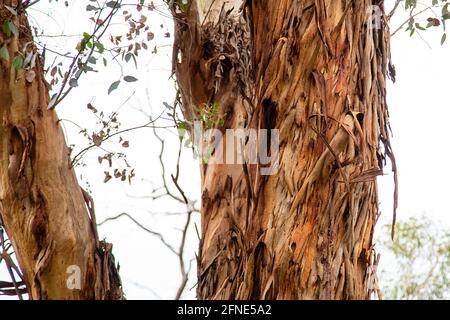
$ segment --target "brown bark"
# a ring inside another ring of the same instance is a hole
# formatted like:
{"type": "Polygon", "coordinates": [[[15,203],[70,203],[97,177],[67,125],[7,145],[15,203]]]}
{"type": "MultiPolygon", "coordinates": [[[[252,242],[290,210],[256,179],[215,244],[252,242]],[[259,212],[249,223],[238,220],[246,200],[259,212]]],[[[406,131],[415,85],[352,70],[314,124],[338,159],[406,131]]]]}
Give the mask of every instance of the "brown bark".
{"type": "Polygon", "coordinates": [[[383,6],[382,1],[306,0],[245,0],[239,13],[240,1],[212,1],[193,1],[185,13],[175,9],[176,22],[174,65],[183,102],[185,118],[190,121],[197,119],[199,106],[217,103],[225,120],[224,128],[278,129],[280,142],[280,168],[277,175],[261,176],[257,165],[202,165],[202,235],[198,263],[198,299],[366,299],[373,288],[373,275],[370,268],[374,254],[372,236],[378,213],[376,177],[381,172],[386,155],[391,157],[385,87],[387,71],[390,67],[389,46],[389,29],[383,16],[380,30],[368,28],[368,14],[371,5],[383,6]]]}
{"type": "Polygon", "coordinates": [[[6,21],[13,21],[19,32],[8,37],[5,33],[0,33],[0,47],[4,46],[8,49],[9,59],[0,58],[0,217],[13,244],[31,299],[122,299],[122,291],[120,281],[111,252],[112,245],[103,242],[99,243],[95,236],[96,229],[89,216],[88,207],[71,165],[67,146],[55,111],[47,109],[49,100],[48,86],[43,77],[42,60],[38,55],[34,66],[27,65],[17,70],[11,64],[16,56],[38,51],[32,43],[32,35],[22,6],[21,1],[0,0],[0,26],[6,21]],[[81,289],[71,289],[67,284],[71,271],[70,266],[80,267],[81,289]],[[4,5],[17,9],[18,15],[12,14],[4,5]]]}

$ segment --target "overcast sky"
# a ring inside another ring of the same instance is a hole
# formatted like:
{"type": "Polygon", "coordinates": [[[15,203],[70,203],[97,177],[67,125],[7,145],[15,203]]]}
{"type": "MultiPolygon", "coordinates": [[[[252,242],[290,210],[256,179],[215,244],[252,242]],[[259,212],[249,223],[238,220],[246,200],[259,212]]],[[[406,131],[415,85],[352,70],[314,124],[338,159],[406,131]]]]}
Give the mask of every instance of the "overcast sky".
{"type": "MultiPolygon", "coordinates": [[[[394,137],[392,141],[399,170],[399,204],[398,215],[400,219],[425,213],[450,228],[449,187],[450,175],[449,171],[450,157],[448,136],[450,110],[449,105],[450,45],[439,46],[441,32],[426,32],[423,36],[426,42],[417,36],[410,38],[406,32],[400,32],[392,38],[392,56],[397,72],[397,83],[388,82],[388,100],[394,137]]],[[[90,74],[80,81],[80,85],[58,108],[58,113],[62,119],[69,119],[94,131],[96,118],[85,107],[90,101],[98,109],[108,113],[120,109],[119,118],[124,128],[144,124],[147,120],[143,114],[135,109],[141,108],[156,115],[164,109],[163,102],[172,103],[174,92],[174,81],[169,79],[171,64],[171,38],[166,38],[165,33],[172,32],[172,22],[165,13],[155,13],[149,15],[155,39],[150,47],[159,46],[157,55],[148,52],[139,59],[138,70],[131,65],[125,66],[124,73],[139,77],[139,82],[122,85],[108,97],[106,93],[110,83],[118,79],[121,70],[113,61],[105,68],[99,67],[99,74],[90,74]]],[[[173,246],[177,248],[185,219],[184,215],[165,216],[163,212],[181,212],[183,207],[164,199],[156,201],[134,198],[150,194],[152,182],[156,187],[161,184],[158,154],[160,146],[150,129],[143,129],[123,136],[131,142],[127,151],[129,163],[136,168],[136,177],[131,185],[114,181],[103,183],[106,164],[99,165],[97,157],[103,153],[95,151],[88,153],[84,160],[87,166],[78,168],[82,187],[89,181],[95,202],[98,221],[125,212],[132,215],[150,229],[162,233],[173,246]]],[[[173,299],[180,280],[177,258],[154,237],[139,229],[127,220],[117,220],[100,227],[100,235],[113,243],[116,259],[120,264],[125,293],[129,299],[173,299]]],[[[29,12],[33,23],[44,30],[45,35],[78,35],[93,28],[85,18],[86,0],[71,1],[68,9],[61,3],[43,1],[29,12]]],[[[181,167],[182,185],[191,199],[200,199],[198,166],[189,149],[185,148],[181,167]]],[[[380,224],[390,223],[392,215],[393,178],[387,167],[386,174],[379,182],[382,216],[380,224]]],[[[79,37],[42,38],[49,47],[62,53],[74,49],[79,37]]],[[[169,152],[164,159],[169,174],[174,172],[177,138],[168,132],[164,132],[169,152]]],[[[86,140],[78,133],[80,129],[68,122],[63,122],[69,143],[76,144],[78,150],[86,146],[86,140]]],[[[198,246],[196,234],[191,227],[185,259],[193,258],[198,246]]],[[[188,290],[195,285],[195,261],[192,265],[191,279],[184,298],[195,298],[195,289],[188,290]]],[[[391,29],[395,29],[406,19],[403,13],[393,18],[391,29]]],[[[114,143],[106,148],[123,151],[114,143]]],[[[117,24],[114,28],[123,28],[124,24],[117,24]]],[[[153,1],[162,8],[162,1],[153,1]]],[[[393,1],[385,1],[390,8],[393,1]]],[[[48,52],[47,63],[52,58],[48,52]]]]}

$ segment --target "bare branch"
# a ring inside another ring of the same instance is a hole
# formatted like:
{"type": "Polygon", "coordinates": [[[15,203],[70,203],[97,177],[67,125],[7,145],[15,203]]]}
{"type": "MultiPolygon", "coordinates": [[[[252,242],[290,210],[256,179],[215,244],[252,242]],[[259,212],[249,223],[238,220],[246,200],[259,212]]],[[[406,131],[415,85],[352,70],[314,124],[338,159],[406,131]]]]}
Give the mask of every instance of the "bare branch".
{"type": "MultiPolygon", "coordinates": [[[[8,295],[14,295],[13,292],[18,296],[19,300],[23,300],[22,294],[25,292],[26,294],[26,288],[23,288],[23,281],[16,281],[13,269],[19,277],[23,280],[23,277],[19,269],[16,265],[11,258],[9,253],[8,253],[5,245],[5,241],[3,233],[4,231],[3,226],[4,225],[0,224],[0,243],[2,250],[0,257],[1,257],[0,261],[5,261],[8,272],[12,282],[11,281],[13,289],[4,288],[0,287],[1,288],[0,293],[8,295]]],[[[1,219],[0,222],[1,224],[1,219]]]]}
{"type": "Polygon", "coordinates": [[[182,238],[180,245],[178,257],[179,257],[180,268],[182,279],[181,283],[178,289],[177,293],[175,297],[175,300],[180,300],[181,296],[185,289],[186,285],[188,281],[189,269],[187,272],[183,257],[186,241],[187,234],[191,220],[192,212],[188,212],[187,217],[186,223],[183,231],[182,238]]]}
{"type": "Polygon", "coordinates": [[[147,228],[129,214],[124,212],[115,216],[111,217],[108,218],[99,223],[98,226],[101,226],[106,223],[110,221],[116,220],[122,217],[126,217],[129,219],[140,228],[150,234],[159,238],[164,245],[172,252],[177,255],[179,254],[164,238],[162,234],[154,231],[147,228]]]}
{"type": "Polygon", "coordinates": [[[429,6],[412,15],[406,20],[392,33],[391,32],[391,37],[393,36],[404,27],[405,23],[406,24],[412,19],[418,16],[428,10],[431,10],[431,6],[429,6]]]}
{"type": "Polygon", "coordinates": [[[402,0],[396,0],[396,1],[393,8],[387,16],[387,19],[390,20],[395,13],[402,0]]]}

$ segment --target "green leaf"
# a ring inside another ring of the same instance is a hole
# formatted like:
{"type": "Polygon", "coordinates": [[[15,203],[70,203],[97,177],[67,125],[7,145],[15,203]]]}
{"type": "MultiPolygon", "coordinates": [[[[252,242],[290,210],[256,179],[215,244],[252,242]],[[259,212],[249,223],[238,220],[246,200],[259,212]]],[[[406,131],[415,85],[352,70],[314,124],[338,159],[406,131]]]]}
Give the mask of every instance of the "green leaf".
{"type": "Polygon", "coordinates": [[[95,71],[96,73],[95,69],[90,66],[86,64],[82,64],[84,65],[81,65],[81,69],[84,73],[91,72],[95,71]]]}
{"type": "Polygon", "coordinates": [[[16,26],[12,21],[8,21],[9,27],[11,31],[14,35],[17,35],[18,34],[18,30],[16,26]]]}
{"type": "Polygon", "coordinates": [[[137,61],[134,54],[130,52],[126,54],[125,57],[125,61],[128,63],[131,58],[133,59],[136,67],[137,69],[137,61]]]}
{"type": "Polygon", "coordinates": [[[3,33],[8,37],[10,37],[13,33],[15,36],[18,32],[18,30],[14,23],[12,21],[6,20],[8,21],[4,21],[2,28],[3,33]]]}
{"type": "Polygon", "coordinates": [[[183,139],[186,133],[188,126],[186,122],[184,121],[182,121],[177,124],[177,128],[178,134],[180,139],[183,139]]]}
{"type": "Polygon", "coordinates": [[[120,80],[113,82],[110,86],[108,90],[108,95],[113,91],[117,89],[120,83],[120,80]]]}
{"type": "Polygon", "coordinates": [[[125,76],[124,79],[126,82],[134,82],[138,80],[138,79],[132,76],[125,76]]]}
{"type": "Polygon", "coordinates": [[[15,69],[16,70],[20,70],[23,66],[23,58],[19,55],[15,57],[12,63],[12,65],[15,69]]]}
{"type": "Polygon", "coordinates": [[[106,3],[106,6],[110,8],[120,8],[120,3],[117,1],[110,1],[106,3]]]}
{"type": "Polygon", "coordinates": [[[163,102],[163,105],[170,110],[173,110],[174,108],[166,102],[163,102]]]}
{"type": "Polygon", "coordinates": [[[100,54],[102,54],[103,53],[105,49],[103,44],[97,41],[94,42],[95,47],[97,47],[97,50],[98,48],[100,54]]]}
{"type": "Polygon", "coordinates": [[[73,78],[69,80],[69,86],[72,87],[78,87],[78,82],[76,78],[73,78]]]}
{"type": "Polygon", "coordinates": [[[95,11],[99,10],[99,8],[89,4],[89,5],[86,6],[86,11],[95,11]]]}
{"type": "Polygon", "coordinates": [[[103,58],[103,63],[106,68],[108,62],[106,58],[103,58]]]}
{"type": "Polygon", "coordinates": [[[7,46],[2,46],[0,49],[0,58],[5,59],[3,60],[9,61],[10,57],[9,58],[9,53],[6,47],[7,46]]]}
{"type": "Polygon", "coordinates": [[[447,20],[449,20],[450,18],[450,11],[448,11],[448,9],[449,3],[447,2],[442,8],[442,19],[447,20]]]}
{"type": "Polygon", "coordinates": [[[180,121],[182,122],[179,122],[177,126],[178,128],[179,129],[186,130],[188,127],[186,122],[184,121],[180,121]]]}
{"type": "Polygon", "coordinates": [[[10,37],[12,33],[10,29],[8,21],[4,21],[2,28],[3,33],[8,37],[10,37]]]}
{"type": "Polygon", "coordinates": [[[87,61],[88,63],[95,64],[97,63],[97,59],[95,57],[91,56],[87,59],[87,61]]]}
{"type": "Polygon", "coordinates": [[[426,29],[422,27],[419,23],[415,23],[415,26],[418,30],[425,31],[426,29]]]}
{"type": "Polygon", "coordinates": [[[445,16],[449,14],[450,13],[448,7],[449,9],[449,3],[447,3],[443,6],[442,11],[442,16],[445,16]]]}
{"type": "Polygon", "coordinates": [[[443,45],[445,43],[447,36],[445,32],[442,36],[441,41],[441,45],[443,45]]]}

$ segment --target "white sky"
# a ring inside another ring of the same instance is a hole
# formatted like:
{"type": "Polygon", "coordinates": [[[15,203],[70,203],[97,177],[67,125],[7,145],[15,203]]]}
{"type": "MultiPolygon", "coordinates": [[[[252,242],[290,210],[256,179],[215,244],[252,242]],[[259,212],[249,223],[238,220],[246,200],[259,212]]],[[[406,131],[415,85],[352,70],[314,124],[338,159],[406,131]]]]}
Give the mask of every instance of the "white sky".
{"type": "MultiPolygon", "coordinates": [[[[397,83],[388,82],[388,99],[394,136],[392,141],[399,170],[399,219],[425,213],[450,228],[449,203],[450,160],[448,124],[450,117],[449,95],[450,71],[450,45],[439,46],[441,33],[428,31],[423,35],[428,44],[416,36],[410,38],[406,32],[399,32],[392,40],[392,56],[397,72],[397,83]]],[[[172,103],[174,91],[173,80],[169,79],[171,64],[171,40],[163,36],[168,31],[172,34],[171,20],[158,12],[148,16],[155,39],[139,60],[138,70],[131,64],[125,67],[125,73],[138,77],[140,82],[123,84],[109,96],[105,95],[110,83],[118,79],[121,69],[111,61],[107,69],[100,67],[99,74],[90,74],[80,80],[80,85],[57,109],[61,118],[69,119],[92,131],[95,127],[95,119],[86,107],[87,103],[92,102],[96,108],[107,113],[114,111],[135,92],[127,104],[120,108],[119,118],[124,128],[144,124],[147,120],[142,114],[133,109],[141,107],[149,113],[150,107],[144,90],[148,90],[153,114],[159,114],[163,109],[163,102],[172,103]],[[162,46],[156,55],[149,53],[155,44],[162,46]]],[[[132,215],[150,229],[163,233],[169,242],[177,248],[181,234],[179,230],[185,222],[185,215],[167,216],[150,213],[184,210],[168,199],[155,201],[134,199],[127,195],[145,195],[150,193],[150,180],[156,187],[160,185],[160,169],[158,159],[159,145],[149,128],[123,135],[131,144],[127,151],[129,163],[136,168],[137,175],[132,185],[111,181],[107,185],[103,183],[105,164],[99,165],[96,159],[100,153],[95,151],[88,153],[84,160],[87,166],[77,170],[82,177],[81,185],[88,181],[94,197],[98,222],[125,211],[132,215]]],[[[130,299],[172,299],[175,295],[180,278],[177,258],[154,237],[142,231],[123,217],[100,228],[100,235],[114,244],[114,253],[121,266],[121,274],[126,295],[130,299]]],[[[79,35],[84,31],[92,30],[92,26],[86,21],[84,9],[88,1],[79,0],[71,1],[68,10],[59,2],[49,4],[45,0],[29,11],[33,23],[38,25],[48,35],[66,34],[79,35]]],[[[198,167],[189,150],[185,148],[182,164],[182,185],[191,199],[199,199],[199,180],[198,167]]],[[[391,222],[393,185],[392,175],[387,168],[388,174],[379,180],[379,188],[382,216],[379,226],[391,222]]],[[[45,38],[48,47],[63,53],[74,48],[79,37],[45,38]]],[[[168,174],[174,172],[177,139],[172,135],[164,133],[169,140],[167,148],[171,151],[165,158],[168,174]]],[[[66,121],[64,127],[69,143],[75,143],[79,149],[86,145],[86,140],[80,136],[76,127],[66,121]]],[[[191,227],[186,251],[186,259],[193,258],[198,246],[195,231],[191,227]]],[[[195,289],[189,290],[195,283],[196,270],[194,261],[188,290],[182,298],[195,298],[195,289]]],[[[392,31],[405,20],[404,13],[393,17],[392,31]]],[[[123,151],[116,145],[107,145],[111,149],[123,151]]],[[[123,31],[124,25],[119,23],[116,27],[123,31]]],[[[388,8],[393,3],[386,0],[388,8]]],[[[383,265],[390,263],[381,259],[383,265]]],[[[48,53],[47,62],[51,60],[48,53]]]]}

